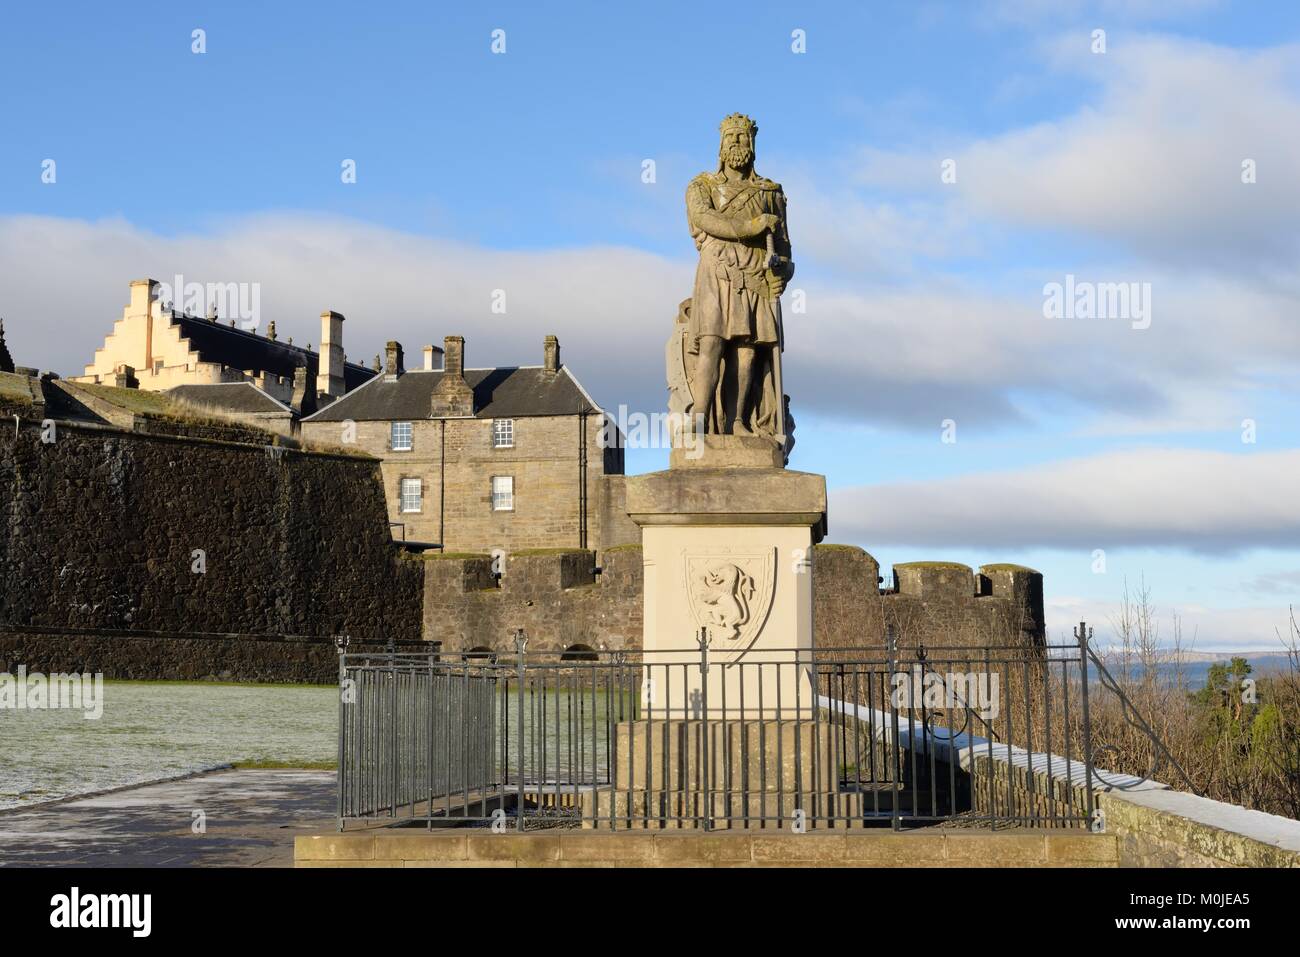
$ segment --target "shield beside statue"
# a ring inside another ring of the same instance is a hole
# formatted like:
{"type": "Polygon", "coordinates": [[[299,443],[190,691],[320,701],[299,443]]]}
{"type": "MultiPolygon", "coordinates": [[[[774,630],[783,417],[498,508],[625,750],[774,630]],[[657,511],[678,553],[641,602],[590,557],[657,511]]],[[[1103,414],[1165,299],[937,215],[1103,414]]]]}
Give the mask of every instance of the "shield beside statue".
{"type": "Polygon", "coordinates": [[[717,549],[705,552],[683,551],[683,568],[688,605],[698,627],[708,630],[710,654],[725,663],[737,661],[752,647],[762,631],[772,607],[776,574],[776,549],[743,552],[717,549]]]}

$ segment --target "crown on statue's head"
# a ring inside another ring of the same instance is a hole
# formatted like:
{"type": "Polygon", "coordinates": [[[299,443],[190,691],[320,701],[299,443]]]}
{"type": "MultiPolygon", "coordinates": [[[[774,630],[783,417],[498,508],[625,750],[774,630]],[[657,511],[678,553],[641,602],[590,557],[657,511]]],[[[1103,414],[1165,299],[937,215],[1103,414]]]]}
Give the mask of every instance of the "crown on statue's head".
{"type": "Polygon", "coordinates": [[[751,139],[755,137],[758,131],[757,124],[745,114],[735,113],[725,117],[720,126],[720,131],[723,136],[730,132],[738,131],[747,133],[751,139]]]}

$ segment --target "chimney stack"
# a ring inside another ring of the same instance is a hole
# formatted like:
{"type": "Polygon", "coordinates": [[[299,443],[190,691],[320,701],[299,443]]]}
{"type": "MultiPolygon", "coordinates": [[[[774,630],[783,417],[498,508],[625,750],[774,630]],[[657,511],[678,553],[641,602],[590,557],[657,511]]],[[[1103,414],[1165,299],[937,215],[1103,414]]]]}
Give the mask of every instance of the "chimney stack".
{"type": "Polygon", "coordinates": [[[301,365],[294,369],[293,384],[290,406],[300,417],[312,414],[317,410],[317,394],[307,388],[307,369],[301,365]]]}
{"type": "Polygon", "coordinates": [[[344,376],[344,364],[345,358],[342,341],[342,328],[345,317],[339,313],[328,310],[321,314],[322,328],[316,391],[336,398],[341,397],[346,391],[344,376]]]}
{"type": "Polygon", "coordinates": [[[431,417],[472,417],[474,413],[474,395],[464,376],[464,338],[460,336],[447,336],[444,340],[444,371],[432,394],[431,403],[431,417]]]}
{"type": "MultiPolygon", "coordinates": [[[[147,278],[130,281],[129,303],[123,311],[123,320],[132,331],[125,339],[132,344],[128,355],[121,356],[137,368],[150,371],[155,367],[152,349],[155,319],[162,317],[162,307],[159,301],[159,281],[147,278]]],[[[86,366],[86,375],[101,374],[96,364],[86,366]]],[[[160,323],[162,329],[166,329],[167,321],[160,323]]]]}
{"type": "Polygon", "coordinates": [[[546,335],[544,342],[544,360],[543,367],[545,372],[552,375],[558,372],[560,365],[560,348],[558,337],[554,335],[546,335]]]}
{"type": "Polygon", "coordinates": [[[444,369],[448,375],[463,376],[464,368],[464,338],[460,336],[447,336],[444,340],[444,369]]]}
{"type": "Polygon", "coordinates": [[[433,345],[426,345],[423,349],[423,369],[426,371],[436,371],[439,367],[437,357],[443,354],[444,351],[433,345]]]}
{"type": "Polygon", "coordinates": [[[386,343],[385,380],[394,381],[404,373],[403,350],[401,344],[393,339],[386,343]]]}
{"type": "Polygon", "coordinates": [[[158,298],[159,281],[148,278],[130,281],[130,301],[128,309],[128,315],[152,315],[152,303],[158,298]]]}

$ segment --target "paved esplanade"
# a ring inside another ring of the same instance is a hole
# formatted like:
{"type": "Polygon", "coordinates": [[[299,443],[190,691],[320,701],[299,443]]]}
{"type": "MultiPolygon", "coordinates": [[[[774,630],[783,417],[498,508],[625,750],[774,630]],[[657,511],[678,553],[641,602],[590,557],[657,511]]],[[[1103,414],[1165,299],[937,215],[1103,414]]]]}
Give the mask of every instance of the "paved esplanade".
{"type": "Polygon", "coordinates": [[[335,773],[331,771],[281,770],[230,770],[211,773],[0,813],[0,866],[111,866],[115,867],[194,866],[293,866],[293,835],[332,828],[335,823],[335,773]],[[195,811],[203,811],[205,833],[194,833],[195,811]]]}

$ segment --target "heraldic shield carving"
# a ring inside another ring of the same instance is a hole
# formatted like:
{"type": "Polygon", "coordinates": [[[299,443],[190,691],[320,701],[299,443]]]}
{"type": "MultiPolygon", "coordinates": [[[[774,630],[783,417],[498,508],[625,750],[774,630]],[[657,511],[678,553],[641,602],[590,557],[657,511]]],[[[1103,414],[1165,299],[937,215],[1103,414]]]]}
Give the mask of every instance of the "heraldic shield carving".
{"type": "Polygon", "coordinates": [[[725,549],[711,549],[707,551],[683,551],[686,590],[690,609],[698,627],[707,628],[711,653],[725,661],[738,659],[751,647],[761,632],[772,607],[776,571],[775,548],[758,551],[750,550],[732,552],[725,549]]]}

